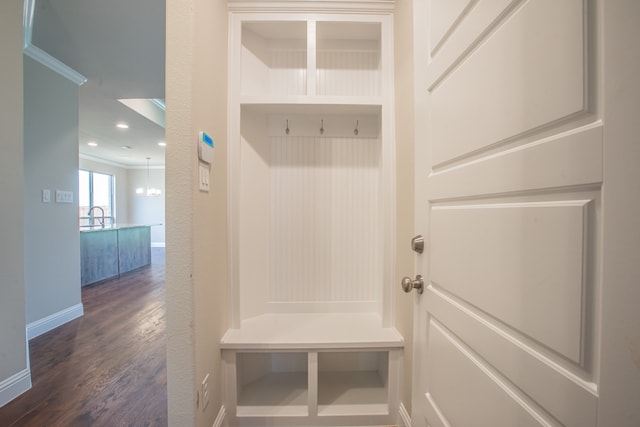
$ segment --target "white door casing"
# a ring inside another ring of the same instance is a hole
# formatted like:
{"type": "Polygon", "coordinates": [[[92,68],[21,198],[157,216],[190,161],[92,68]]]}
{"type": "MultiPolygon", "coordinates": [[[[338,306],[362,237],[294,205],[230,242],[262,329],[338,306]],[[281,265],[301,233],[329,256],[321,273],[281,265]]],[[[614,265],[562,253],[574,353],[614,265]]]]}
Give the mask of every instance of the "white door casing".
{"type": "Polygon", "coordinates": [[[640,277],[639,262],[621,262],[615,251],[640,254],[638,226],[632,221],[640,212],[638,193],[640,149],[628,138],[638,134],[638,74],[640,61],[635,44],[639,37],[640,2],[581,0],[414,0],[416,191],[416,234],[425,235],[425,253],[416,256],[416,273],[425,276],[425,293],[414,293],[414,373],[412,422],[414,427],[458,426],[640,426],[640,317],[631,300],[640,300],[634,277],[640,277]],[[607,188],[608,178],[616,185],[615,192],[607,188]]]}

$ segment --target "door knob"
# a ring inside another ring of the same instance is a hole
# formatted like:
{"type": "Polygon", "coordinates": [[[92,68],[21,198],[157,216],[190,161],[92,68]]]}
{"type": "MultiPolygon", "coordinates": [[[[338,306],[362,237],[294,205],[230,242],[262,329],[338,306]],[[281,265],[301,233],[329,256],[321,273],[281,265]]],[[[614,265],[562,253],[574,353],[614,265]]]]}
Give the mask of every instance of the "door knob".
{"type": "Polygon", "coordinates": [[[418,293],[422,295],[424,288],[424,283],[422,275],[416,275],[415,281],[408,277],[404,277],[401,282],[401,285],[404,292],[409,293],[413,288],[417,289],[418,293]]]}
{"type": "Polygon", "coordinates": [[[424,249],[424,239],[422,235],[417,235],[411,239],[411,249],[417,253],[422,254],[424,249]]]}

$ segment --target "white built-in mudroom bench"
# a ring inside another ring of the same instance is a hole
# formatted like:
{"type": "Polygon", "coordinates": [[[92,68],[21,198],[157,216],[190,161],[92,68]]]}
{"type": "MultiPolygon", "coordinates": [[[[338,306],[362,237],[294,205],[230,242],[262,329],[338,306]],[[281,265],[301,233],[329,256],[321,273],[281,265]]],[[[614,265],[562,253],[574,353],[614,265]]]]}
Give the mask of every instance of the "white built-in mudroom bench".
{"type": "Polygon", "coordinates": [[[221,340],[226,421],[232,426],[353,426],[397,424],[403,339],[392,323],[395,252],[395,163],[393,85],[393,2],[361,2],[245,2],[229,0],[229,75],[230,327],[221,340]]]}

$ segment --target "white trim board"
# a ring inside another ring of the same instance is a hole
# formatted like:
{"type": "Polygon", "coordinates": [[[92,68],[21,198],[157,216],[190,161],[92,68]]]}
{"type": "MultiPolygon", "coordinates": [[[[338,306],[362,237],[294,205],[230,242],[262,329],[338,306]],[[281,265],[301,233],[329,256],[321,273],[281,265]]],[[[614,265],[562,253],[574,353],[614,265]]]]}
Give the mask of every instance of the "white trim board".
{"type": "Polygon", "coordinates": [[[79,86],[83,85],[87,80],[87,78],[73,69],[34,45],[28,45],[23,50],[24,54],[45,66],[79,86]]]}
{"type": "Polygon", "coordinates": [[[224,422],[226,414],[226,411],[224,405],[222,405],[212,426],[213,427],[221,427],[225,426],[224,422]]]}
{"type": "Polygon", "coordinates": [[[400,418],[402,421],[404,427],[412,427],[412,421],[410,415],[407,410],[403,403],[401,401],[399,408],[399,412],[400,418]]]}
{"type": "Polygon", "coordinates": [[[228,7],[231,12],[247,11],[251,12],[262,11],[282,11],[289,12],[293,11],[314,12],[320,10],[324,12],[330,11],[336,13],[340,12],[345,13],[351,12],[370,13],[385,13],[392,12],[395,8],[395,2],[388,0],[352,0],[348,1],[338,0],[321,0],[311,1],[289,0],[274,1],[256,0],[228,0],[228,7]]]}
{"type": "Polygon", "coordinates": [[[30,340],[56,328],[70,321],[82,316],[84,313],[82,304],[80,303],[36,321],[27,324],[26,329],[27,340],[30,340]]]}
{"type": "Polygon", "coordinates": [[[23,7],[23,49],[31,45],[32,37],[34,14],[35,4],[35,0],[24,0],[23,7]]]}
{"type": "Polygon", "coordinates": [[[30,389],[32,385],[31,380],[30,369],[27,368],[0,382],[0,408],[6,404],[30,389]]]}
{"type": "Polygon", "coordinates": [[[87,78],[73,69],[49,54],[32,44],[32,39],[35,5],[35,0],[24,0],[23,7],[23,53],[38,62],[71,81],[79,86],[83,85],[87,80],[87,78]]]}

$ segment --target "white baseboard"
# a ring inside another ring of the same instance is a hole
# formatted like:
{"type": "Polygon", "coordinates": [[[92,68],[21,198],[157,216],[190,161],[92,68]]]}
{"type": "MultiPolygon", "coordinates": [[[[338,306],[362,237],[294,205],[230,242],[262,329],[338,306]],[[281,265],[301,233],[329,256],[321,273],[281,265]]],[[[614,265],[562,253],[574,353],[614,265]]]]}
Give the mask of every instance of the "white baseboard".
{"type": "Polygon", "coordinates": [[[406,408],[403,403],[400,403],[399,412],[400,418],[402,419],[404,427],[412,427],[412,421],[410,415],[406,409],[406,408]]]}
{"type": "Polygon", "coordinates": [[[226,411],[224,405],[222,405],[214,422],[212,426],[213,427],[223,427],[224,425],[224,420],[226,415],[226,411]]]}
{"type": "Polygon", "coordinates": [[[82,316],[84,313],[82,304],[80,303],[58,312],[39,320],[29,323],[26,327],[27,340],[30,340],[34,338],[58,327],[70,321],[82,316]]]}
{"type": "Polygon", "coordinates": [[[31,383],[30,369],[27,368],[0,382],[0,408],[6,404],[31,388],[32,384],[31,383]]]}

